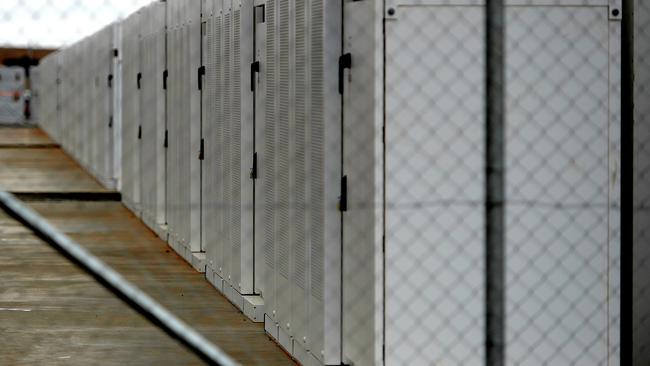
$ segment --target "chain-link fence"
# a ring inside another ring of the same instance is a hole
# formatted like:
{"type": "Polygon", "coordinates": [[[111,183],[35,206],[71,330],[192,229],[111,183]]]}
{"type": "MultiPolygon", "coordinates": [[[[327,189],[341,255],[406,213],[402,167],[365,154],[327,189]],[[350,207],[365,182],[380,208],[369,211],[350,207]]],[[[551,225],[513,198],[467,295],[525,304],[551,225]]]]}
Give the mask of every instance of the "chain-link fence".
{"type": "MultiPolygon", "coordinates": [[[[87,78],[76,74],[97,42],[81,41],[49,58],[46,71],[59,73],[38,94],[56,96],[57,103],[44,96],[41,125],[96,176],[117,182],[127,205],[251,319],[264,322],[266,332],[302,364],[407,365],[624,365],[626,347],[634,343],[635,366],[650,363],[648,303],[647,172],[649,131],[647,100],[650,5],[637,0],[635,12],[636,112],[634,152],[633,338],[624,333],[629,309],[621,292],[622,264],[632,246],[620,240],[627,225],[622,200],[628,187],[621,186],[623,139],[630,122],[622,119],[622,71],[624,12],[620,1],[591,0],[486,2],[467,0],[306,1],[292,0],[188,1],[170,0],[141,9],[113,27],[114,46],[103,46],[92,63],[106,62],[105,68],[84,68],[87,78]],[[113,143],[111,170],[97,170],[91,155],[105,153],[105,149],[84,146],[101,132],[113,143]],[[105,113],[88,114],[107,104],[105,113]]],[[[75,13],[81,5],[57,3],[55,7],[75,13]]]]}

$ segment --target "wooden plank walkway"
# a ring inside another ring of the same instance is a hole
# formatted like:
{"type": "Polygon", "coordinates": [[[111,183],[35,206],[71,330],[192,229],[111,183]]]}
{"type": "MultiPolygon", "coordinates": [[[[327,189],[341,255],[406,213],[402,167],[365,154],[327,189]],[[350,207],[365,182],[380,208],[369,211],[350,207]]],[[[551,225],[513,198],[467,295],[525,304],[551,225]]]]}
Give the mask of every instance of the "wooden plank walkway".
{"type": "Polygon", "coordinates": [[[47,147],[57,147],[58,145],[51,140],[45,132],[38,128],[26,127],[12,127],[2,126],[0,129],[0,148],[13,147],[24,147],[28,148],[47,147]]]}
{"type": "Polygon", "coordinates": [[[47,137],[39,128],[14,128],[2,127],[0,131],[0,189],[12,192],[29,193],[68,192],[109,192],[88,174],[70,157],[47,137]]]}
{"type": "MultiPolygon", "coordinates": [[[[178,365],[199,364],[200,360],[128,307],[17,222],[0,212],[0,335],[0,364],[65,364],[84,365],[97,363],[123,365],[178,365]]],[[[119,202],[59,201],[32,201],[28,204],[62,231],[73,238],[241,363],[247,365],[293,365],[294,361],[264,334],[263,326],[250,321],[222,296],[198,273],[146,227],[119,202]]],[[[26,178],[29,189],[57,190],[80,175],[86,182],[94,180],[81,171],[70,168],[52,176],[38,169],[36,162],[27,162],[32,172],[26,178]]],[[[13,176],[13,167],[20,164],[5,161],[0,148],[0,185],[7,182],[5,175],[13,176]]],[[[65,164],[51,157],[51,164],[65,164]]]]}

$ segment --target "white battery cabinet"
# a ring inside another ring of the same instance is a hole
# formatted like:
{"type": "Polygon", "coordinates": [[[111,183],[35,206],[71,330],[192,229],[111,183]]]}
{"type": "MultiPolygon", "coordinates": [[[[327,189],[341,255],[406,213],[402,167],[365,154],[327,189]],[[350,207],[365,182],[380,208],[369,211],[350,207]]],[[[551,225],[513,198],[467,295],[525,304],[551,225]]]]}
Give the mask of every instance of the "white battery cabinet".
{"type": "Polygon", "coordinates": [[[200,22],[201,0],[182,1],[172,0],[167,2],[167,56],[168,70],[167,93],[168,120],[167,124],[168,136],[167,161],[168,192],[167,197],[167,215],[169,243],[182,256],[191,263],[193,258],[192,252],[201,252],[200,221],[200,172],[202,155],[200,132],[201,125],[200,112],[200,93],[197,74],[201,62],[200,49],[201,35],[200,22]]]}
{"type": "Polygon", "coordinates": [[[51,137],[105,187],[111,189],[117,188],[119,170],[114,169],[119,162],[118,150],[115,145],[119,140],[119,125],[115,126],[114,119],[116,102],[115,71],[115,56],[117,23],[113,23],[69,47],[63,49],[43,59],[38,69],[42,71],[41,82],[45,85],[37,87],[36,95],[43,110],[38,112],[44,117],[41,124],[51,137]]]}
{"type": "Polygon", "coordinates": [[[139,217],[141,200],[140,165],[140,145],[139,141],[142,135],[140,116],[141,63],[140,44],[141,12],[137,11],[126,18],[122,21],[122,48],[122,88],[121,151],[121,174],[122,202],[139,217]]]}
{"type": "Polygon", "coordinates": [[[122,21],[115,21],[112,28],[113,34],[111,46],[112,60],[112,80],[109,75],[111,91],[110,99],[111,107],[111,120],[112,138],[111,142],[113,155],[111,162],[113,179],[117,190],[121,191],[122,146],[121,140],[122,136],[122,82],[123,78],[122,69],[122,21]]]}
{"type": "MultiPolygon", "coordinates": [[[[351,56],[351,70],[345,72],[343,126],[343,173],[347,181],[348,208],[343,217],[343,361],[357,365],[447,364],[482,365],[485,358],[485,234],[485,89],[485,7],[478,1],[406,1],[392,0],[379,11],[372,1],[344,2],[344,48],[351,56]],[[379,24],[385,19],[385,37],[379,24]]],[[[506,291],[506,362],[524,364],[544,362],[582,364],[618,362],[618,260],[621,247],[618,238],[620,183],[618,179],[620,104],[620,19],[616,1],[565,1],[560,5],[546,1],[508,1],[506,8],[506,291]]]]}
{"type": "Polygon", "coordinates": [[[87,168],[100,183],[107,188],[114,190],[117,186],[114,171],[114,153],[113,92],[114,78],[113,63],[114,53],[113,49],[114,25],[110,24],[88,38],[88,68],[93,85],[88,95],[90,101],[86,107],[88,111],[88,126],[87,139],[83,142],[87,146],[86,150],[87,156],[87,168]]]}
{"type": "Polygon", "coordinates": [[[341,3],[334,1],[269,1],[255,1],[255,56],[259,66],[254,73],[257,79],[255,89],[255,149],[257,160],[255,204],[256,288],[264,300],[266,329],[281,345],[302,363],[340,364],[341,240],[341,216],[338,205],[341,194],[341,97],[338,91],[338,64],[341,53],[341,3]]]}
{"type": "Polygon", "coordinates": [[[84,63],[74,62],[84,58],[85,44],[83,40],[63,50],[62,85],[63,90],[61,103],[62,119],[64,127],[64,135],[61,144],[63,149],[69,153],[74,159],[85,165],[83,153],[83,141],[86,131],[82,122],[86,116],[84,114],[84,106],[87,97],[86,93],[89,83],[87,77],[87,71],[84,63]]]}
{"type": "Polygon", "coordinates": [[[254,178],[254,149],[253,88],[252,84],[253,70],[253,0],[236,1],[205,1],[203,7],[203,61],[201,77],[202,91],[202,138],[204,149],[204,157],[202,169],[202,217],[203,247],[207,255],[206,276],[234,303],[242,310],[244,306],[244,296],[254,294],[253,276],[254,272],[253,202],[254,178]]]}
{"type": "Polygon", "coordinates": [[[59,115],[59,101],[60,93],[59,88],[60,52],[50,54],[41,60],[35,70],[37,77],[33,78],[33,97],[36,102],[35,106],[37,107],[35,118],[36,121],[54,141],[61,141],[61,125],[59,115]]]}
{"type": "Polygon", "coordinates": [[[141,27],[140,48],[142,64],[141,70],[142,76],[140,83],[141,90],[140,97],[140,119],[142,126],[142,133],[140,141],[140,172],[142,221],[161,237],[166,239],[166,231],[164,226],[166,222],[165,212],[166,186],[166,148],[167,144],[165,86],[166,54],[166,36],[165,32],[166,18],[166,2],[154,2],[140,10],[142,15],[141,27]]]}

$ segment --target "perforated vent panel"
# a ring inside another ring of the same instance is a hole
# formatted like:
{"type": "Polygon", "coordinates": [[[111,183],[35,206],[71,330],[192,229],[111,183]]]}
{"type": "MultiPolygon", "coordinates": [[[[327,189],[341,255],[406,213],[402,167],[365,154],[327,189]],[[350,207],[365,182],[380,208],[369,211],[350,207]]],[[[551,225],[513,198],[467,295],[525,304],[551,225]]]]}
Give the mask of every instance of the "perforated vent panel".
{"type": "Polygon", "coordinates": [[[278,218],[276,231],[278,235],[276,240],[278,245],[278,259],[279,273],[287,279],[289,275],[289,257],[290,253],[289,232],[290,219],[289,214],[290,192],[289,182],[290,176],[290,167],[289,146],[290,142],[289,107],[290,74],[289,67],[289,6],[288,1],[282,1],[279,7],[279,85],[278,135],[276,142],[278,151],[276,181],[278,185],[277,190],[278,218]]]}
{"type": "Polygon", "coordinates": [[[231,239],[233,255],[237,260],[233,260],[233,265],[237,265],[237,269],[233,268],[234,273],[239,272],[239,263],[241,247],[241,216],[242,212],[241,207],[241,135],[242,128],[241,113],[241,50],[240,38],[241,32],[241,15],[240,10],[236,9],[233,14],[233,70],[232,89],[233,93],[231,101],[232,105],[232,116],[231,135],[232,139],[231,154],[232,186],[231,224],[232,230],[231,235],[231,239]]]}
{"type": "Polygon", "coordinates": [[[323,198],[325,193],[324,188],[324,105],[324,40],[323,20],[324,14],[322,1],[313,1],[311,11],[311,78],[310,82],[311,86],[310,139],[310,146],[311,180],[310,184],[311,212],[311,281],[312,295],[319,300],[323,300],[324,262],[324,229],[322,224],[324,219],[325,208],[323,198]]]}
{"type": "Polygon", "coordinates": [[[263,187],[264,205],[264,253],[266,265],[271,269],[275,268],[274,252],[275,226],[274,172],[275,172],[275,110],[275,47],[275,1],[269,0],[266,5],[267,9],[266,14],[266,51],[267,55],[266,60],[266,102],[265,129],[264,142],[266,157],[264,158],[265,166],[261,167],[263,177],[264,177],[263,187]]]}
{"type": "Polygon", "coordinates": [[[295,5],[295,21],[296,25],[295,42],[295,66],[294,70],[295,80],[295,125],[293,133],[295,137],[294,144],[294,186],[293,193],[295,202],[294,207],[294,236],[293,240],[294,246],[294,260],[295,274],[294,283],[304,289],[306,285],[307,263],[307,240],[305,220],[307,219],[306,200],[306,168],[305,164],[306,152],[306,134],[307,120],[305,99],[306,87],[306,38],[305,17],[305,2],[297,1],[295,5]]]}

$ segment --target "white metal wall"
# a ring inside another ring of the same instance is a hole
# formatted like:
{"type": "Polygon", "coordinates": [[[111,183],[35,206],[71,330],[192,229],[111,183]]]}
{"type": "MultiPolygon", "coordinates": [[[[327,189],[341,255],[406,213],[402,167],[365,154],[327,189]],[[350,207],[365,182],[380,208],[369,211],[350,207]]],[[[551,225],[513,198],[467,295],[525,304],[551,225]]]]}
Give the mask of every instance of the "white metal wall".
{"type": "MultiPolygon", "coordinates": [[[[610,19],[607,2],[584,7],[581,1],[559,6],[537,6],[528,1],[526,6],[507,7],[507,89],[507,254],[507,361],[517,365],[543,362],[585,364],[616,362],[617,299],[609,295],[616,292],[618,277],[616,269],[620,246],[617,238],[619,181],[617,177],[620,104],[615,91],[619,84],[619,21],[610,19]],[[552,276],[554,284],[568,285],[559,294],[550,287],[531,289],[552,276]],[[555,178],[541,189],[537,177],[555,178]],[[542,69],[547,78],[526,78],[542,69]],[[575,62],[588,58],[590,63],[575,69],[575,62]],[[588,137],[589,149],[575,149],[588,137]],[[586,116],[582,109],[585,104],[594,106],[586,116]],[[540,104],[533,114],[528,108],[533,102],[540,104]],[[576,104],[566,108],[565,100],[576,100],[576,104]],[[582,339],[595,340],[586,346],[582,339]],[[550,148],[555,153],[540,154],[550,148]]],[[[484,363],[484,209],[484,135],[484,55],[483,6],[439,6],[400,7],[386,25],[386,306],[385,313],[386,365],[443,363],[477,365],[484,363]],[[447,79],[459,93],[447,92],[443,99],[435,96],[447,79]],[[428,76],[433,69],[437,75],[457,75],[443,80],[428,76]],[[422,43],[423,47],[404,47],[405,40],[422,43]],[[450,34],[463,35],[461,44],[456,44],[450,34]],[[408,97],[415,84],[419,89],[418,97],[408,97]],[[422,104],[416,98],[438,102],[422,104]],[[417,59],[427,59],[427,63],[412,62],[417,59]]]]}
{"type": "Polygon", "coordinates": [[[166,223],[165,210],[166,178],[166,150],[165,145],[166,123],[166,109],[163,73],[166,68],[165,29],[166,20],[165,3],[155,2],[141,10],[142,17],[140,41],[139,45],[142,61],[142,74],[140,100],[140,120],[142,124],[142,137],[140,141],[140,161],[142,212],[142,220],[155,231],[159,231],[161,226],[166,223]]]}

